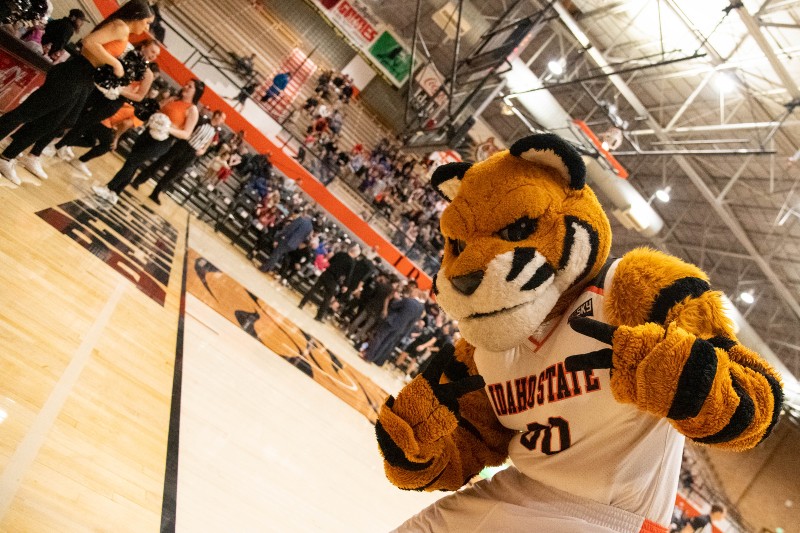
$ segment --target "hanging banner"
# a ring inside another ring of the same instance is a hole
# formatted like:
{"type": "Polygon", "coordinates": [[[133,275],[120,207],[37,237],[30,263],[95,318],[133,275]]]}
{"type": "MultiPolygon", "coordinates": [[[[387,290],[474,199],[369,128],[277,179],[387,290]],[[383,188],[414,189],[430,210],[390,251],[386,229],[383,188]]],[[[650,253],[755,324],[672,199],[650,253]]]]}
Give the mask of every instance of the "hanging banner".
{"type": "Polygon", "coordinates": [[[364,58],[370,62],[371,66],[385,75],[393,85],[400,88],[409,76],[411,61],[410,51],[391,30],[391,28],[382,22],[365,3],[359,0],[311,0],[320,13],[355,47],[360,51],[364,58]]]}
{"type": "Polygon", "coordinates": [[[411,57],[410,53],[398,40],[393,34],[388,31],[383,31],[376,41],[369,49],[369,53],[386,72],[398,83],[395,84],[401,84],[408,78],[411,66],[411,57]]]}
{"type": "Polygon", "coordinates": [[[323,12],[338,29],[359,48],[366,48],[375,42],[380,32],[378,28],[382,25],[365,4],[357,0],[317,0],[318,4],[323,8],[323,12]]]}

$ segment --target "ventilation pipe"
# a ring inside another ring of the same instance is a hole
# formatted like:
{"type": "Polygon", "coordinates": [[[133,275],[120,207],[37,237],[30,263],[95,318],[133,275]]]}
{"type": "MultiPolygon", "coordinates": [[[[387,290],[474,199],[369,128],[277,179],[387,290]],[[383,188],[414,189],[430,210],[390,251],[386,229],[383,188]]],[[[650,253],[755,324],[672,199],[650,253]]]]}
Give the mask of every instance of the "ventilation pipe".
{"type": "MultiPolygon", "coordinates": [[[[611,212],[626,228],[635,230],[648,237],[655,237],[663,227],[664,222],[647,201],[629,182],[617,176],[610,170],[605,168],[594,158],[583,156],[587,169],[587,181],[604,195],[613,205],[611,212]]],[[[578,136],[571,127],[572,118],[547,89],[515,95],[515,102],[526,109],[542,127],[559,135],[579,145],[585,145],[585,139],[578,136]]],[[[543,87],[539,78],[518,58],[512,61],[512,68],[505,76],[506,85],[512,93],[543,87]]]]}

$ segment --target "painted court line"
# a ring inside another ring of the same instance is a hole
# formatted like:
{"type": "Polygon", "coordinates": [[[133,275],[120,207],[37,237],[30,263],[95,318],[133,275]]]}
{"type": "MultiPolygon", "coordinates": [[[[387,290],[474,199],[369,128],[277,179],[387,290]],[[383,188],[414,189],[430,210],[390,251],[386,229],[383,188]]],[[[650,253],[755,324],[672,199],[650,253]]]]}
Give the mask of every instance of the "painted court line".
{"type": "Polygon", "coordinates": [[[129,282],[120,279],[111,296],[84,337],[80,345],[43,406],[35,418],[29,430],[10,459],[7,466],[0,476],[0,521],[4,518],[20,485],[22,478],[32,464],[79,377],[90,358],[92,351],[109,321],[129,282]]]}

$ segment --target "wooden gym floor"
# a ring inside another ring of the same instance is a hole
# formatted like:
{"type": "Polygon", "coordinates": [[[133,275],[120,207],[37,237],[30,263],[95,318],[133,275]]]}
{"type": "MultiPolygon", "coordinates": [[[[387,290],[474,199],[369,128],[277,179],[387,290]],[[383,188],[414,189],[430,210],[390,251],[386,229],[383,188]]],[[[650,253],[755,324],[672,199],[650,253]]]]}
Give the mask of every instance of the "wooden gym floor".
{"type": "Polygon", "coordinates": [[[107,182],[121,163],[116,155],[108,155],[90,164],[95,177],[85,181],[68,165],[53,158],[44,162],[51,179],[40,181],[19,168],[24,184],[17,189],[0,177],[0,485],[0,532],[154,532],[387,531],[441,495],[400,491],[385,481],[371,421],[385,393],[395,393],[403,384],[397,377],[364,362],[335,328],[312,321],[312,307],[297,310],[298,296],[260,273],[221,237],[164,196],[160,207],[145,199],[151,184],[125,195],[115,208],[95,201],[90,184],[107,182]]]}

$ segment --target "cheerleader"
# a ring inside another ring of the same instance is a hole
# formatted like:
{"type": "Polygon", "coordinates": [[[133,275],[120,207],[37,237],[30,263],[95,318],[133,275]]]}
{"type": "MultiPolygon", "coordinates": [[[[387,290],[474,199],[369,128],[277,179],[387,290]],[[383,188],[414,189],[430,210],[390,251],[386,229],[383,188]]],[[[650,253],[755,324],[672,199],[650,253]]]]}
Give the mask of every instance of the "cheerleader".
{"type": "MultiPolygon", "coordinates": [[[[142,80],[133,83],[119,90],[117,98],[111,98],[98,89],[92,93],[77,122],[54,147],[59,158],[71,164],[86,177],[91,177],[92,173],[85,164],[85,160],[76,158],[70,147],[74,146],[82,146],[81,141],[86,133],[96,128],[96,125],[113,116],[125,106],[131,107],[131,103],[138,103],[146,98],[159,71],[157,64],[150,62],[142,80]]],[[[160,52],[160,47],[156,41],[150,39],[138,49],[145,60],[149,62],[154,60],[160,52]]],[[[30,152],[32,156],[39,156],[44,149],[46,138],[34,145],[30,152]]]]}
{"type": "Polygon", "coordinates": [[[47,75],[44,84],[15,109],[0,117],[0,140],[4,139],[18,127],[24,126],[13,135],[13,140],[0,155],[0,174],[18,185],[22,183],[15,170],[18,156],[29,146],[63,128],[64,124],[74,123],[94,87],[94,70],[103,65],[109,65],[117,77],[124,76],[124,69],[118,58],[125,52],[130,34],[146,32],[154,16],[146,0],[130,0],[98,25],[83,40],[81,54],[51,68],[47,75]]]}
{"type": "Polygon", "coordinates": [[[175,139],[189,139],[199,119],[199,112],[196,104],[200,100],[205,88],[204,82],[193,79],[183,85],[179,99],[170,100],[163,105],[160,112],[151,117],[148,127],[137,139],[123,166],[106,186],[92,186],[93,190],[97,196],[113,204],[117,203],[119,194],[133,179],[137,171],[150,159],[157,159],[166,154],[175,139]]]}

